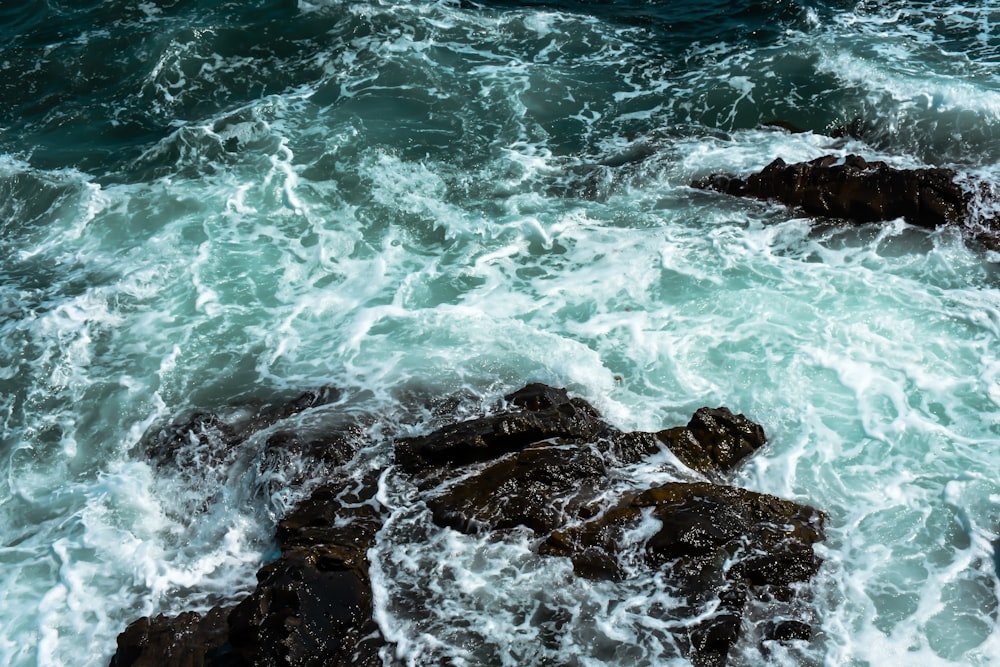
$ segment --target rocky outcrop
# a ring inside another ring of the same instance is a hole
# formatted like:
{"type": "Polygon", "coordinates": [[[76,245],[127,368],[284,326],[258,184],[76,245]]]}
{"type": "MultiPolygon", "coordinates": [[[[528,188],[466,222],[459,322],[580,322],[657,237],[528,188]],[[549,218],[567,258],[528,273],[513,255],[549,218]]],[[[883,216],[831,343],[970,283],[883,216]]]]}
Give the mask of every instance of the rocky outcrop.
{"type": "Polygon", "coordinates": [[[425,475],[441,466],[453,466],[491,460],[503,455],[519,450],[532,443],[543,441],[592,441],[610,435],[611,429],[588,402],[578,398],[570,399],[565,390],[534,384],[504,398],[510,408],[493,415],[446,426],[427,436],[398,440],[395,448],[396,462],[410,474],[425,475]]]}
{"type": "MultiPolygon", "coordinates": [[[[536,536],[539,555],[569,558],[578,576],[620,581],[640,571],[663,571],[698,623],[673,623],[686,629],[677,639],[697,666],[724,665],[732,646],[739,640],[750,609],[794,599],[794,584],[807,581],[821,564],[812,546],[823,537],[823,514],[809,507],[722,484],[743,460],[766,443],[762,427],[725,408],[700,408],[687,425],[655,433],[622,431],[604,421],[593,405],[562,390],[535,383],[509,395],[487,415],[445,425],[428,434],[394,441],[396,473],[410,477],[438,525],[467,533],[529,531],[536,536]],[[676,456],[676,481],[648,489],[625,490],[617,470],[666,449],[676,456]]],[[[268,418],[258,421],[269,429],[263,448],[323,465],[327,479],[280,521],[275,532],[281,555],[258,572],[256,590],[234,607],[216,607],[203,616],[193,613],[135,621],[120,637],[113,666],[146,665],[233,667],[249,665],[379,665],[385,642],[374,619],[368,556],[384,518],[375,494],[381,470],[345,474],[345,454],[357,452],[357,434],[301,434],[268,418]],[[347,436],[347,444],[327,448],[347,436]]],[[[228,452],[241,446],[225,420],[200,415],[189,429],[173,427],[164,440],[169,461],[186,461],[185,444],[200,449],[215,444],[228,452]],[[200,438],[213,429],[226,437],[200,438]]],[[[764,613],[764,639],[797,640],[811,633],[807,621],[764,613]]]]}
{"type": "MultiPolygon", "coordinates": [[[[766,443],[761,426],[724,408],[700,408],[686,426],[653,433],[623,433],[602,420],[592,405],[549,387],[534,384],[506,398],[506,406],[492,415],[445,427],[427,435],[396,442],[397,463],[416,478],[436,524],[469,533],[525,528],[541,538],[539,554],[570,558],[579,577],[623,581],[638,560],[641,568],[667,570],[678,595],[689,601],[691,614],[704,617],[678,638],[695,666],[724,665],[731,647],[738,641],[748,607],[794,598],[793,584],[808,581],[821,565],[812,545],[823,539],[824,515],[815,509],[767,495],[720,484],[747,457],[766,443]],[[608,509],[609,471],[668,447],[682,463],[714,481],[675,482],[626,494],[608,509]],[[656,521],[659,528],[635,544],[629,536],[647,534],[640,526],[656,521]]],[[[790,618],[765,639],[800,638],[808,623],[790,618]],[[781,632],[794,624],[795,632],[781,632]]]]}
{"type": "Polygon", "coordinates": [[[685,465],[719,482],[744,460],[765,444],[766,440],[762,427],[748,419],[742,414],[734,415],[728,408],[699,408],[686,427],[660,431],[657,436],[685,465]]]}
{"type": "Polygon", "coordinates": [[[431,491],[426,499],[436,523],[468,533],[509,529],[521,525],[543,535],[570,521],[593,516],[598,510],[596,502],[606,488],[609,468],[635,463],[667,446],[683,464],[715,480],[721,481],[746,457],[765,443],[762,427],[724,408],[700,408],[686,427],[679,427],[655,433],[623,432],[603,421],[595,408],[581,398],[570,398],[565,390],[539,385],[531,385],[504,398],[507,406],[492,415],[446,426],[425,436],[396,441],[396,461],[406,472],[417,477],[422,489],[431,491]],[[476,463],[487,464],[468,474],[467,467],[476,463]]]}
{"type": "Polygon", "coordinates": [[[230,607],[216,607],[204,615],[194,612],[185,612],[175,617],[160,615],[152,618],[144,617],[130,624],[117,638],[118,649],[111,661],[111,667],[159,667],[164,666],[189,667],[203,667],[207,665],[218,667],[234,667],[240,663],[235,661],[228,643],[228,630],[227,619],[230,607]]]}
{"type": "Polygon", "coordinates": [[[673,482],[629,496],[594,520],[552,533],[540,547],[541,553],[571,557],[576,573],[589,578],[621,579],[624,575],[618,556],[628,531],[636,529],[642,521],[657,520],[660,528],[642,544],[643,561],[651,567],[668,567],[679,590],[688,595],[700,595],[704,590],[721,586],[729,588],[736,584],[762,590],[778,597],[789,597],[791,584],[808,580],[821,565],[811,546],[823,537],[823,515],[814,509],[785,500],[739,488],[702,482],[689,483],[673,482]]]}
{"type": "Polygon", "coordinates": [[[377,476],[373,474],[356,489],[345,481],[321,487],[278,524],[277,534],[282,550],[280,558],[258,571],[258,588],[231,612],[228,618],[230,646],[245,665],[341,666],[373,667],[382,663],[378,653],[384,641],[374,620],[367,551],[371,548],[383,518],[373,501],[377,476]]]}
{"type": "Polygon", "coordinates": [[[245,667],[253,665],[281,665],[298,667],[381,666],[379,650],[385,643],[374,620],[367,553],[382,522],[374,497],[376,477],[372,474],[358,486],[346,480],[322,486],[279,523],[277,533],[282,555],[259,571],[256,590],[236,606],[215,607],[203,616],[189,611],[174,617],[141,618],[130,625],[118,638],[118,649],[110,664],[114,667],[245,667]]]}
{"type": "MultiPolygon", "coordinates": [[[[314,477],[337,468],[352,458],[359,448],[361,428],[358,418],[352,415],[332,415],[322,420],[321,428],[315,429],[293,418],[306,411],[334,403],[339,397],[338,391],[329,387],[303,393],[291,401],[272,404],[262,403],[232,406],[219,414],[200,411],[178,420],[164,428],[146,441],[143,447],[145,457],[159,468],[178,474],[183,478],[205,477],[213,472],[226,475],[248,439],[259,435],[265,437],[260,459],[260,470],[280,470],[283,476],[296,473],[295,466],[304,467],[307,475],[314,477]]],[[[301,476],[294,483],[302,482],[301,476]]]]}
{"type": "Polygon", "coordinates": [[[111,663],[114,667],[246,667],[254,665],[318,666],[381,665],[378,653],[384,642],[374,621],[367,553],[383,520],[374,498],[378,470],[371,471],[359,481],[339,473],[359,450],[364,419],[348,414],[309,420],[290,419],[303,412],[329,404],[338,395],[330,389],[307,393],[286,404],[233,409],[225,417],[201,412],[167,427],[146,445],[146,453],[158,467],[171,469],[183,477],[224,478],[243,447],[256,437],[258,481],[265,488],[279,480],[298,486],[306,479],[327,478],[279,522],[275,532],[281,556],[258,571],[255,591],[237,605],[215,607],[203,615],[189,611],[173,617],[142,618],[130,624],[118,639],[118,649],[111,663]]]}
{"type": "Polygon", "coordinates": [[[957,182],[958,173],[948,168],[899,169],[880,161],[869,162],[857,155],[841,157],[829,155],[807,162],[788,164],[779,157],[761,171],[743,178],[721,174],[713,175],[692,183],[692,187],[715,190],[730,195],[777,201],[800,209],[808,215],[839,218],[862,223],[892,220],[902,218],[911,224],[928,229],[947,224],[961,225],[970,237],[994,249],[1000,246],[989,222],[974,221],[970,206],[973,194],[957,182]]]}

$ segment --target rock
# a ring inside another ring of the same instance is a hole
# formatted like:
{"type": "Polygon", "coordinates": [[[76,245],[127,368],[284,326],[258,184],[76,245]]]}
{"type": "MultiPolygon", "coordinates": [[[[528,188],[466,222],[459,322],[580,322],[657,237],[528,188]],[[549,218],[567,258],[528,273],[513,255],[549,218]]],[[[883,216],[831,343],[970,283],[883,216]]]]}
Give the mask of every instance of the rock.
{"type": "MultiPolygon", "coordinates": [[[[688,629],[689,650],[693,665],[712,667],[724,665],[730,649],[740,635],[746,601],[751,598],[764,602],[790,600],[794,594],[792,584],[808,581],[817,571],[821,563],[812,546],[824,538],[824,515],[813,508],[739,488],[705,483],[677,483],[667,484],[624,498],[620,503],[589,522],[552,533],[539,547],[539,553],[570,558],[579,577],[620,580],[628,574],[621,561],[628,556],[628,534],[645,521],[654,520],[660,523],[653,534],[633,547],[648,567],[667,568],[678,594],[696,603],[718,598],[716,612],[688,629]]],[[[797,625],[793,632],[802,634],[802,627],[797,625]]]]}
{"type": "Polygon", "coordinates": [[[587,507],[604,485],[607,473],[606,461],[592,446],[536,444],[528,447],[447,488],[444,492],[430,497],[427,501],[436,524],[468,533],[508,529],[523,525],[542,536],[562,525],[567,517],[592,516],[597,509],[587,507]]]}
{"type": "MultiPolygon", "coordinates": [[[[276,483],[295,486],[300,485],[308,479],[330,478],[356,455],[367,437],[366,428],[371,422],[371,417],[348,415],[326,416],[319,424],[292,423],[275,429],[266,439],[258,464],[258,478],[264,478],[278,472],[276,483]]],[[[278,489],[268,489],[269,493],[278,489]]]]}
{"type": "Polygon", "coordinates": [[[275,405],[263,403],[230,409],[225,416],[204,412],[196,412],[165,427],[153,435],[145,444],[145,455],[158,466],[168,465],[180,470],[190,470],[194,473],[203,466],[222,465],[229,459],[234,448],[256,433],[280,421],[287,419],[308,409],[333,402],[340,396],[334,388],[323,388],[318,390],[306,392],[293,400],[275,405]]]}
{"type": "MultiPolygon", "coordinates": [[[[696,615],[695,623],[675,622],[679,641],[697,667],[722,666],[756,605],[794,603],[792,584],[808,580],[820,565],[812,547],[823,535],[823,517],[817,510],[766,495],[709,482],[677,482],[621,494],[622,479],[612,482],[613,471],[669,447],[683,464],[717,482],[727,477],[743,460],[766,443],[762,427],[725,408],[700,408],[685,426],[654,433],[625,433],[605,422],[594,407],[562,390],[535,383],[507,396],[492,414],[446,425],[424,436],[395,441],[397,469],[412,477],[436,524],[468,533],[524,529],[537,535],[539,554],[570,558],[577,574],[588,578],[620,580],[639,569],[662,568],[691,611],[677,610],[672,622],[696,615]]],[[[113,666],[158,664],[207,667],[380,665],[385,641],[374,620],[368,556],[385,517],[376,496],[381,470],[349,473],[367,430],[350,414],[283,423],[273,415],[291,416],[317,404],[305,399],[238,425],[204,413],[165,433],[161,441],[165,461],[214,462],[212,451],[225,459],[254,428],[266,428],[259,465],[282,470],[274,478],[298,484],[320,472],[327,479],[280,521],[275,532],[281,555],[258,572],[255,591],[234,607],[215,607],[203,617],[190,611],[173,618],[139,619],[122,633],[113,666]]],[[[802,627],[791,625],[773,630],[773,638],[802,636],[802,627]]]]}
{"type": "Polygon", "coordinates": [[[719,593],[719,605],[715,613],[694,625],[688,630],[689,652],[693,667],[723,667],[727,663],[730,650],[739,638],[742,630],[744,611],[748,597],[744,588],[735,588],[719,593]]]}
{"type": "Polygon", "coordinates": [[[624,575],[617,560],[625,532],[639,525],[645,514],[663,524],[643,545],[644,560],[652,567],[670,566],[681,591],[693,592],[725,580],[754,587],[787,588],[791,583],[808,580],[821,564],[811,545],[823,539],[824,516],[815,509],[771,496],[735,487],[699,482],[691,483],[673,482],[627,497],[617,505],[590,522],[555,533],[540,546],[541,553],[571,557],[578,574],[590,578],[620,578],[624,575]]]}
{"type": "Polygon", "coordinates": [[[776,119],[767,121],[762,124],[765,127],[771,127],[780,129],[792,134],[800,134],[805,132],[806,130],[792,122],[781,119],[776,119]]]}
{"type": "Polygon", "coordinates": [[[378,653],[384,641],[372,616],[373,608],[367,553],[382,522],[380,510],[373,500],[376,491],[377,475],[374,471],[357,489],[347,480],[321,487],[279,523],[277,534],[282,550],[278,560],[266,566],[259,572],[257,589],[233,610],[229,617],[230,641],[234,652],[249,664],[302,666],[382,665],[378,653]]]}
{"type": "Polygon", "coordinates": [[[348,478],[319,488],[279,523],[277,534],[281,547],[281,557],[259,570],[256,591],[234,607],[215,607],[203,618],[189,611],[172,618],[141,619],[130,625],[118,640],[118,651],[110,663],[114,667],[163,665],[181,667],[238,667],[256,665],[300,667],[381,666],[379,651],[385,642],[373,618],[372,593],[368,574],[369,564],[367,553],[383,520],[378,506],[374,499],[378,471],[374,471],[358,484],[348,478]]]}
{"type": "Polygon", "coordinates": [[[812,627],[808,624],[798,620],[783,619],[779,620],[772,620],[765,623],[762,632],[762,638],[766,641],[772,641],[785,642],[797,640],[808,641],[812,638],[812,627]]]}
{"type": "Polygon", "coordinates": [[[667,445],[685,465],[720,482],[744,459],[766,443],[762,428],[742,415],[736,415],[726,408],[700,408],[686,426],[654,434],[641,432],[624,433],[603,421],[595,408],[580,398],[570,398],[565,390],[535,384],[507,396],[506,407],[495,414],[450,425],[422,437],[397,440],[396,461],[406,471],[417,476],[423,490],[431,492],[426,501],[437,524],[468,533],[526,527],[543,536],[568,522],[592,517],[597,510],[593,503],[608,485],[606,472],[612,467],[639,462],[667,445]]]}
{"type": "Polygon", "coordinates": [[[117,651],[110,663],[111,667],[234,667],[240,663],[235,661],[228,646],[228,630],[227,619],[230,607],[216,607],[203,616],[195,612],[185,612],[175,617],[157,616],[153,618],[143,617],[132,623],[117,638],[117,651]]]}
{"type": "Polygon", "coordinates": [[[395,448],[396,462],[408,473],[420,475],[442,466],[451,467],[492,460],[543,440],[566,441],[593,441],[610,434],[614,430],[602,420],[596,410],[587,402],[578,398],[570,399],[564,391],[536,383],[504,398],[515,410],[504,410],[497,414],[446,426],[426,436],[397,440],[395,448]]]}
{"type": "Polygon", "coordinates": [[[436,523],[469,533],[525,526],[543,535],[562,524],[567,516],[577,516],[603,485],[613,453],[628,457],[638,456],[641,451],[656,451],[660,446],[655,437],[617,439],[623,434],[602,420],[597,410],[583,399],[569,397],[565,390],[534,383],[505,397],[503,406],[494,414],[449,425],[422,437],[397,440],[395,448],[397,464],[420,480],[425,490],[432,490],[427,500],[436,523]],[[470,466],[479,465],[470,475],[470,466]]]}
{"type": "Polygon", "coordinates": [[[745,459],[766,443],[766,438],[762,427],[740,414],[733,414],[728,408],[699,408],[686,427],[662,431],[656,435],[685,465],[718,481],[733,471],[745,459]]]}
{"type": "Polygon", "coordinates": [[[861,118],[856,117],[849,122],[835,122],[830,124],[827,128],[827,133],[830,137],[841,139],[845,138],[862,139],[871,132],[873,128],[865,121],[861,118]]]}
{"type": "Polygon", "coordinates": [[[972,193],[956,182],[957,172],[944,168],[898,169],[880,161],[869,162],[857,155],[849,155],[843,158],[829,155],[808,162],[789,164],[778,158],[758,173],[742,178],[722,174],[712,175],[692,183],[692,187],[715,190],[730,195],[777,201],[800,209],[809,215],[840,218],[861,223],[884,221],[902,218],[911,224],[926,228],[949,224],[961,225],[967,235],[994,249],[998,246],[992,221],[977,221],[974,225],[970,204],[973,198],[972,193]]]}
{"type": "Polygon", "coordinates": [[[383,664],[377,653],[384,641],[372,617],[372,598],[366,568],[348,566],[339,550],[318,546],[287,549],[278,561],[260,571],[258,589],[230,614],[230,641],[236,654],[248,665],[333,666],[374,666],[383,664]]]}

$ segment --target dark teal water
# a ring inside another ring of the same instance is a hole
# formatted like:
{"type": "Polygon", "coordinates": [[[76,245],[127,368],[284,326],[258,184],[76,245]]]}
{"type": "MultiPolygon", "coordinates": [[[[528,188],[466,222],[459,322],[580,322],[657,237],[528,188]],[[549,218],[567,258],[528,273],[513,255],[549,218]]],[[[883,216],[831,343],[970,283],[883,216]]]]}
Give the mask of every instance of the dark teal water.
{"type": "MultiPolygon", "coordinates": [[[[878,227],[819,223],[768,203],[736,201],[690,189],[691,180],[718,171],[749,173],[779,156],[789,161],[854,152],[904,167],[938,165],[1000,183],[1000,5],[995,2],[339,2],[296,2],[4,2],[0,17],[0,470],[0,663],[14,665],[106,665],[118,632],[138,615],[203,608],[244,595],[270,552],[274,522],[301,494],[262,472],[256,439],[236,459],[189,474],[152,467],[141,444],[178,415],[209,409],[238,422],[247,406],[290,398],[316,386],[338,386],[344,398],[296,427],[329,428],[341,413],[377,415],[371,445],[354,467],[390,462],[386,432],[421,432],[425,398],[464,392],[486,402],[531,380],[561,385],[591,401],[623,429],[681,425],[698,406],[726,404],[765,425],[771,444],[739,474],[738,484],[819,506],[832,516],[824,568],[805,598],[818,630],[815,641],[770,647],[773,665],[991,665],[1000,660],[995,543],[1000,523],[1000,285],[995,254],[967,246],[952,229],[926,233],[898,221],[878,227]]],[[[394,645],[386,664],[683,664],[661,611],[676,606],[667,583],[650,574],[619,589],[576,582],[566,562],[537,558],[527,537],[484,542],[435,528],[405,482],[389,473],[382,498],[392,515],[372,555],[381,626],[394,645]],[[532,626],[541,605],[566,623],[532,626]]],[[[656,484],[676,474],[670,460],[622,472],[622,484],[656,484]]],[[[760,664],[751,622],[731,664],[760,664]]]]}

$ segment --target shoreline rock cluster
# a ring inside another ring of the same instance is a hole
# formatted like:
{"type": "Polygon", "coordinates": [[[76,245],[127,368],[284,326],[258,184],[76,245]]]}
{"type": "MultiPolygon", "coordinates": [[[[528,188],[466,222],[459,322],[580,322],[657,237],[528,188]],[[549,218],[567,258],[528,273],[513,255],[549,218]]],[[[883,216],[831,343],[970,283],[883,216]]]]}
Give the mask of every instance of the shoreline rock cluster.
{"type": "MultiPolygon", "coordinates": [[[[541,556],[570,558],[577,577],[618,581],[628,577],[631,567],[621,565],[625,549],[632,549],[628,563],[665,572],[697,622],[688,623],[676,642],[697,667],[722,666],[753,614],[759,642],[809,640],[813,631],[806,620],[788,616],[800,585],[813,577],[822,563],[812,547],[824,538],[824,514],[810,507],[725,484],[736,467],[766,443],[762,427],[725,408],[701,408],[686,425],[654,433],[620,431],[605,421],[592,405],[561,390],[535,383],[509,395],[494,414],[450,423],[424,436],[396,439],[394,473],[406,475],[416,484],[437,526],[472,534],[530,530],[541,556]],[[610,503],[611,470],[640,462],[665,448],[703,477],[623,491],[610,503]],[[656,532],[637,544],[624,538],[650,516],[660,523],[656,532]]],[[[386,516],[375,495],[381,470],[372,470],[362,479],[336,474],[336,467],[322,483],[278,523],[276,535],[281,555],[258,572],[256,590],[237,605],[214,608],[203,615],[192,612],[136,620],[119,637],[112,667],[155,665],[234,667],[246,665],[381,665],[387,644],[374,620],[368,555],[386,516]]],[[[339,462],[358,450],[353,439],[331,434],[329,460],[339,462]]],[[[174,428],[174,442],[196,442],[198,438],[174,428]]],[[[300,442],[289,435],[268,446],[300,442]]],[[[323,448],[314,442],[306,451],[314,454],[323,448]]],[[[316,400],[298,401],[305,410],[316,400]]]]}

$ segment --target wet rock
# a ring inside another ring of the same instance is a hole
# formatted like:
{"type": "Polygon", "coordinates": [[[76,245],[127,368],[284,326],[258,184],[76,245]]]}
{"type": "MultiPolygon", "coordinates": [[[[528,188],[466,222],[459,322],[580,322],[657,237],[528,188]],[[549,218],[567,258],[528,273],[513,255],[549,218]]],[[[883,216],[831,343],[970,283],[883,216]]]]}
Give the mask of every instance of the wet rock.
{"type": "Polygon", "coordinates": [[[366,429],[373,420],[368,416],[347,414],[326,416],[316,424],[296,422],[273,430],[264,443],[257,467],[259,478],[266,478],[273,473],[277,473],[273,484],[298,486],[309,479],[328,478],[353,458],[367,439],[366,429]]]}
{"type": "Polygon", "coordinates": [[[592,517],[597,510],[595,501],[608,486],[608,470],[617,466],[637,463],[667,445],[683,464],[716,480],[723,480],[740,462],[766,442],[762,428],[742,415],[736,415],[726,408],[700,408],[686,426],[654,434],[642,432],[624,433],[603,421],[594,407],[580,398],[570,398],[565,390],[534,384],[505,397],[505,407],[494,414],[446,426],[425,436],[396,441],[396,460],[404,470],[417,476],[422,489],[430,492],[427,501],[436,523],[469,533],[525,526],[542,536],[569,522],[592,517]]]}
{"type": "MultiPolygon", "coordinates": [[[[824,538],[824,515],[813,508],[739,488],[708,483],[677,483],[667,484],[624,498],[618,505],[589,522],[552,533],[538,548],[541,554],[571,558],[576,574],[587,578],[620,580],[627,576],[628,551],[635,548],[647,567],[666,568],[678,593],[694,604],[717,599],[716,611],[689,629],[687,639],[693,665],[712,667],[725,665],[730,649],[740,636],[747,600],[752,598],[764,603],[790,600],[794,595],[792,584],[808,581],[817,571],[821,563],[812,546],[824,538]],[[636,544],[629,544],[629,535],[650,519],[659,523],[653,534],[636,544]]],[[[794,631],[800,634],[808,624],[802,623],[794,631]]]]}
{"type": "Polygon", "coordinates": [[[808,641],[812,639],[813,630],[809,624],[798,620],[790,619],[782,619],[780,620],[773,620],[765,623],[762,632],[762,639],[766,641],[772,641],[785,642],[797,640],[808,641]]]}
{"type": "MultiPolygon", "coordinates": [[[[622,579],[636,568],[662,568],[699,618],[678,639],[698,667],[722,665],[740,635],[751,604],[792,600],[792,584],[808,580],[820,565],[811,545],[822,538],[822,515],[811,508],[750,491],[707,482],[677,482],[622,495],[620,479],[612,484],[613,471],[669,447],[683,464],[713,480],[722,480],[766,441],[761,426],[725,408],[700,408],[685,426],[654,433],[625,433],[605,422],[594,407],[562,390],[535,383],[505,397],[492,414],[447,425],[423,437],[399,439],[395,446],[397,468],[414,479],[436,523],[468,533],[524,528],[539,536],[539,554],[568,557],[579,575],[594,579],[622,579]]],[[[354,417],[275,421],[274,415],[292,416],[318,404],[306,399],[256,420],[254,429],[268,428],[259,459],[263,468],[303,467],[275,477],[297,484],[319,469],[327,479],[280,521],[275,532],[281,555],[258,572],[255,592],[234,607],[213,609],[203,617],[189,612],[173,618],[139,619],[121,635],[113,665],[154,664],[230,667],[257,665],[380,665],[385,642],[374,619],[368,555],[385,517],[375,496],[381,469],[354,475],[348,462],[363,444],[367,428],[354,417]]],[[[248,429],[205,413],[164,435],[166,458],[177,463],[176,452],[208,450],[217,445],[237,450],[248,429]]]]}
{"type": "Polygon", "coordinates": [[[571,557],[579,575],[591,578],[620,578],[624,575],[619,564],[619,554],[627,532],[648,517],[659,521],[661,526],[642,546],[645,562],[654,567],[669,566],[681,590],[692,593],[725,581],[776,591],[785,590],[791,583],[808,580],[818,569],[820,561],[813,551],[813,544],[823,539],[824,516],[815,509],[789,501],[739,488],[702,482],[673,482],[628,497],[592,521],[554,533],[540,547],[541,553],[571,557]]]}
{"type": "Polygon", "coordinates": [[[203,616],[195,612],[185,612],[176,617],[157,616],[152,618],[144,617],[130,624],[117,638],[118,650],[110,663],[111,667],[201,667],[205,666],[224,667],[235,666],[227,643],[228,633],[227,618],[230,608],[216,607],[203,616]]]}
{"type": "Polygon", "coordinates": [[[808,215],[841,218],[861,223],[891,220],[901,218],[916,226],[932,228],[947,224],[965,225],[969,235],[988,245],[993,234],[969,227],[971,193],[956,182],[957,172],[944,168],[899,169],[880,161],[869,162],[856,154],[841,158],[830,155],[807,162],[789,164],[778,158],[758,173],[742,178],[723,174],[713,175],[692,183],[693,187],[713,190],[736,196],[773,200],[801,209],[808,215]]]}
{"type": "Polygon", "coordinates": [[[592,447],[573,445],[532,445],[447,488],[444,492],[429,498],[427,502],[438,525],[451,527],[466,533],[509,529],[522,525],[540,534],[545,534],[563,524],[567,517],[592,516],[597,509],[587,506],[594,500],[606,479],[607,469],[604,458],[592,447]]]}
{"type": "Polygon", "coordinates": [[[504,398],[513,409],[503,410],[497,414],[449,425],[426,436],[398,440],[395,447],[396,461],[407,473],[422,475],[440,466],[451,467],[492,460],[540,441],[584,441],[591,442],[608,435],[613,431],[590,404],[579,398],[570,399],[564,390],[535,383],[504,398]]]}
{"type": "Polygon", "coordinates": [[[728,408],[699,408],[686,427],[662,431],[656,435],[687,466],[718,480],[734,470],[743,461],[766,443],[766,438],[762,427],[740,414],[733,414],[728,408]]]}
{"type": "Polygon", "coordinates": [[[723,667],[727,664],[729,651],[739,638],[742,630],[744,609],[747,601],[747,594],[744,588],[738,587],[724,591],[719,594],[719,605],[715,613],[695,624],[688,631],[689,653],[693,667],[723,667]]]}
{"type": "Polygon", "coordinates": [[[228,461],[234,448],[256,433],[277,423],[309,409],[336,401],[340,394],[334,388],[324,388],[304,393],[291,401],[275,404],[263,403],[232,408],[224,415],[199,411],[176,421],[157,432],[145,444],[144,449],[146,457],[158,466],[170,466],[180,470],[196,471],[206,466],[219,466],[228,461]]]}
{"type": "Polygon", "coordinates": [[[366,568],[349,567],[341,551],[318,546],[287,549],[280,559],[260,572],[258,589],[230,614],[230,641],[236,654],[247,664],[314,666],[337,665],[382,665],[377,653],[383,641],[372,616],[372,599],[366,568]]]}
{"type": "Polygon", "coordinates": [[[396,444],[396,461],[404,470],[417,476],[425,490],[432,490],[427,500],[436,523],[469,533],[525,526],[543,535],[564,522],[566,516],[590,513],[585,508],[605,482],[612,444],[622,456],[636,456],[640,451],[661,446],[654,437],[617,441],[621,433],[602,420],[596,409],[584,400],[570,397],[565,390],[534,383],[505,397],[503,406],[494,414],[449,425],[425,436],[399,440],[396,444]]]}
{"type": "Polygon", "coordinates": [[[282,546],[281,557],[258,572],[258,585],[255,591],[235,608],[229,616],[230,640],[234,653],[249,664],[305,666],[381,665],[378,653],[384,641],[373,618],[372,593],[368,573],[369,563],[367,553],[383,520],[378,504],[372,500],[376,490],[377,475],[373,473],[357,487],[346,481],[321,487],[278,524],[277,536],[282,546]]]}
{"type": "Polygon", "coordinates": [[[637,463],[660,451],[663,446],[670,447],[670,442],[664,440],[658,433],[636,432],[613,433],[606,441],[599,443],[600,450],[618,465],[628,465],[637,463]]]}
{"type": "Polygon", "coordinates": [[[367,553],[383,520],[375,496],[378,470],[358,482],[348,479],[320,487],[279,523],[277,534],[281,547],[281,557],[259,570],[256,591],[234,607],[215,607],[203,618],[189,611],[175,617],[142,618],[130,625],[118,640],[118,651],[110,663],[114,667],[141,665],[232,667],[264,665],[298,667],[382,665],[378,652],[385,642],[372,616],[373,608],[367,553]]]}

